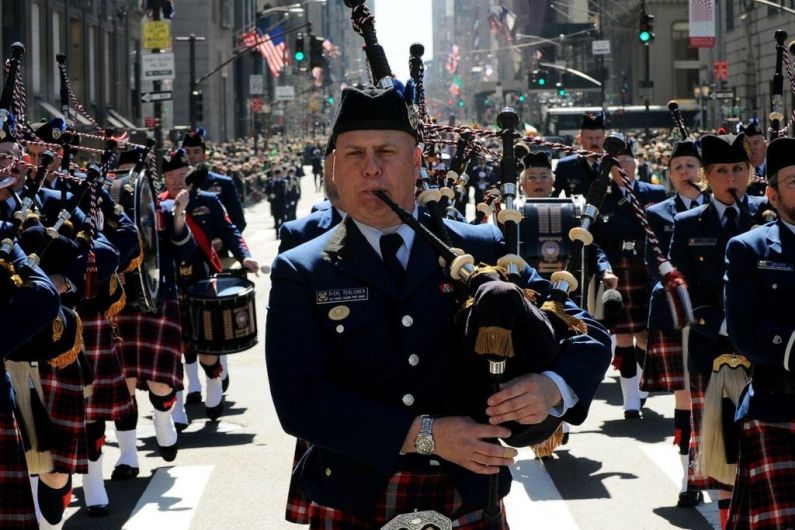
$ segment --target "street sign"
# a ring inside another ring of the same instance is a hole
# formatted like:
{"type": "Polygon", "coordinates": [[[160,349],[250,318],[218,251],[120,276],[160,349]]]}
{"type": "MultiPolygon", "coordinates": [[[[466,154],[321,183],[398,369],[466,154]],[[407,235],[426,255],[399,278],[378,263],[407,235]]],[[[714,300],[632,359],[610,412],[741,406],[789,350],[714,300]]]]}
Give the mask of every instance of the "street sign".
{"type": "Polygon", "coordinates": [[[166,21],[145,20],[143,23],[143,43],[142,47],[146,49],[156,49],[154,48],[166,49],[171,48],[171,29],[170,22],[166,21]]]}
{"type": "Polygon", "coordinates": [[[144,118],[144,123],[145,127],[149,128],[153,128],[155,127],[157,122],[156,117],[152,116],[148,116],[144,118]]]}
{"type": "Polygon", "coordinates": [[[724,61],[716,61],[713,66],[713,74],[715,81],[728,81],[728,62],[724,61]]]}
{"type": "Polygon", "coordinates": [[[173,53],[142,53],[142,81],[174,80],[175,75],[175,65],[173,53]]]}
{"type": "Polygon", "coordinates": [[[592,42],[592,55],[610,55],[611,49],[609,40],[596,40],[592,42]]]}
{"type": "Polygon", "coordinates": [[[735,97],[734,92],[733,90],[718,90],[712,93],[715,99],[725,99],[730,100],[734,98],[735,97]]]}
{"type": "Polygon", "coordinates": [[[275,92],[275,101],[291,101],[295,99],[295,88],[292,86],[277,86],[275,92]]]}
{"type": "Polygon", "coordinates": [[[639,88],[643,89],[644,88],[650,88],[648,89],[654,88],[654,82],[650,80],[640,80],[639,83],[639,88]]]}
{"type": "Polygon", "coordinates": [[[141,93],[141,102],[146,103],[154,102],[159,101],[171,101],[173,98],[172,91],[168,91],[148,92],[141,93]]]}
{"type": "Polygon", "coordinates": [[[264,76],[261,74],[250,74],[249,77],[249,95],[254,96],[264,95],[264,76]]]}

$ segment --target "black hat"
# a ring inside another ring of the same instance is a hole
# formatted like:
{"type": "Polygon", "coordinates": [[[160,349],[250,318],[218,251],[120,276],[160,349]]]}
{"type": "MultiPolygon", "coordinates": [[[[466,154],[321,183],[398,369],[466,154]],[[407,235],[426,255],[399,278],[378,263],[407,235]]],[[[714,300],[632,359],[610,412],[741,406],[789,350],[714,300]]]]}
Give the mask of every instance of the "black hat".
{"type": "Polygon", "coordinates": [[[752,118],[748,121],[747,125],[743,125],[742,123],[738,123],[737,128],[737,133],[744,133],[748,137],[760,135],[763,135],[759,122],[757,118],[752,118]]]}
{"type": "Polygon", "coordinates": [[[162,169],[163,173],[189,166],[189,162],[185,150],[181,148],[176,148],[178,149],[169,152],[164,155],[162,159],[162,169]]]}
{"type": "Polygon", "coordinates": [[[787,137],[781,137],[774,140],[768,145],[766,155],[766,175],[770,180],[781,169],[791,165],[795,165],[795,138],[787,137]]]}
{"type": "Polygon", "coordinates": [[[605,117],[603,112],[596,113],[585,113],[582,118],[580,130],[592,130],[605,129],[605,117]]]}
{"type": "Polygon", "coordinates": [[[348,87],[342,91],[339,107],[332,130],[330,141],[330,148],[335,148],[337,135],[345,132],[359,130],[396,130],[406,132],[417,140],[416,118],[405,103],[402,96],[395,88],[383,89],[372,87],[361,89],[353,87],[348,87]]]}
{"type": "Polygon", "coordinates": [[[612,138],[616,138],[620,139],[624,147],[620,152],[616,153],[615,157],[616,156],[628,155],[629,156],[634,157],[634,149],[635,141],[627,138],[626,138],[624,134],[616,132],[611,132],[608,136],[612,138]]]}
{"type": "Polygon", "coordinates": [[[525,168],[536,167],[551,168],[551,163],[549,157],[546,152],[539,151],[537,152],[532,152],[525,156],[523,160],[524,166],[525,168]]]}
{"type": "Polygon", "coordinates": [[[0,109],[0,143],[5,142],[16,142],[16,119],[14,114],[4,109],[0,109]]]}
{"type": "Polygon", "coordinates": [[[670,158],[672,160],[678,157],[691,156],[697,158],[701,162],[701,156],[695,143],[691,141],[679,141],[674,144],[670,158]]]}
{"type": "Polygon", "coordinates": [[[119,156],[117,162],[117,167],[128,164],[137,164],[143,151],[140,147],[133,147],[132,148],[122,151],[119,156]]]}
{"type": "Polygon", "coordinates": [[[706,166],[717,163],[725,163],[750,162],[750,148],[746,142],[746,138],[744,132],[737,135],[724,135],[718,136],[710,134],[706,135],[701,138],[702,163],[706,166]]]}
{"type": "Polygon", "coordinates": [[[64,136],[67,131],[67,122],[62,118],[55,118],[47,122],[42,124],[34,131],[36,135],[41,141],[46,143],[62,145],[66,139],[64,136]]]}
{"type": "Polygon", "coordinates": [[[202,128],[198,128],[187,132],[182,142],[182,147],[204,147],[204,138],[206,131],[202,128]]]}

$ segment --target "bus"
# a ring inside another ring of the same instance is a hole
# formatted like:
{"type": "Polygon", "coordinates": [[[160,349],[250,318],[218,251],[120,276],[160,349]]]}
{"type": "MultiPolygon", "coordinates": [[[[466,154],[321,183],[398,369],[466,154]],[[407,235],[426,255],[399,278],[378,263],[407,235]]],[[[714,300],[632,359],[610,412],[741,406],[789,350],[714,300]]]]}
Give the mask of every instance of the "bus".
{"type": "MultiPolygon", "coordinates": [[[[669,130],[675,128],[671,114],[667,107],[658,105],[650,105],[648,113],[648,125],[646,120],[646,108],[642,105],[634,106],[611,106],[607,108],[606,123],[606,130],[625,133],[630,132],[643,132],[647,125],[649,129],[665,129],[669,130]]],[[[547,109],[544,124],[544,136],[574,137],[579,133],[583,113],[601,113],[601,107],[562,107],[547,109]]],[[[685,105],[680,105],[680,112],[688,130],[697,130],[700,116],[697,108],[685,105]]]]}

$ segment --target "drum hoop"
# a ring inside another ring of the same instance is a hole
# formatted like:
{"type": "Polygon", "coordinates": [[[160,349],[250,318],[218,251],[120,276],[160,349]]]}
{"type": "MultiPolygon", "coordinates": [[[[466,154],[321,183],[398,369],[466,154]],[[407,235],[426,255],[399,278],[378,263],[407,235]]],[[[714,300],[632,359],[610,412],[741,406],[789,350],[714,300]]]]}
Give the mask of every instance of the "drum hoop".
{"type": "MultiPolygon", "coordinates": [[[[155,237],[153,238],[154,246],[153,252],[157,263],[158,275],[158,284],[155,291],[150,290],[147,279],[148,273],[143,270],[144,260],[137,266],[132,276],[137,277],[136,280],[140,287],[138,304],[146,310],[151,311],[157,311],[159,304],[159,294],[160,288],[159,284],[160,254],[160,241],[159,232],[155,231],[155,237]]],[[[133,181],[134,192],[133,193],[133,220],[140,234],[143,232],[140,197],[143,186],[148,186],[150,194],[154,201],[156,197],[156,191],[148,176],[148,168],[144,168],[135,174],[130,170],[130,177],[133,181]]]]}

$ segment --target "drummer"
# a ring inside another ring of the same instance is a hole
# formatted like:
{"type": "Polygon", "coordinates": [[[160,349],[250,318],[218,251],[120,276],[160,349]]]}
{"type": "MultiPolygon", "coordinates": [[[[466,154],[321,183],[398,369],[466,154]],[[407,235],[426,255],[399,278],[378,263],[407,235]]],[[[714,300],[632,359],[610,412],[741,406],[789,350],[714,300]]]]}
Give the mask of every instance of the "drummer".
{"type": "MultiPolygon", "coordinates": [[[[229,218],[223,206],[215,194],[201,191],[201,176],[207,174],[190,167],[184,149],[177,149],[163,156],[163,172],[166,189],[160,196],[161,201],[176,199],[180,192],[186,189],[190,191],[185,220],[200,250],[194,254],[193,260],[180,260],[178,284],[184,289],[197,282],[222,271],[221,261],[217,252],[209,242],[218,237],[248,272],[256,273],[259,268],[258,262],[252,258],[248,248],[245,244],[239,231],[229,218]]],[[[209,418],[215,422],[223,412],[222,366],[218,355],[200,354],[199,362],[207,377],[207,386],[205,400],[206,411],[209,418]]],[[[197,355],[188,344],[185,353],[185,364],[195,362],[197,355]]],[[[183,322],[183,339],[189,332],[189,323],[186,318],[183,322]]],[[[182,312],[185,317],[185,307],[182,312]]]]}

